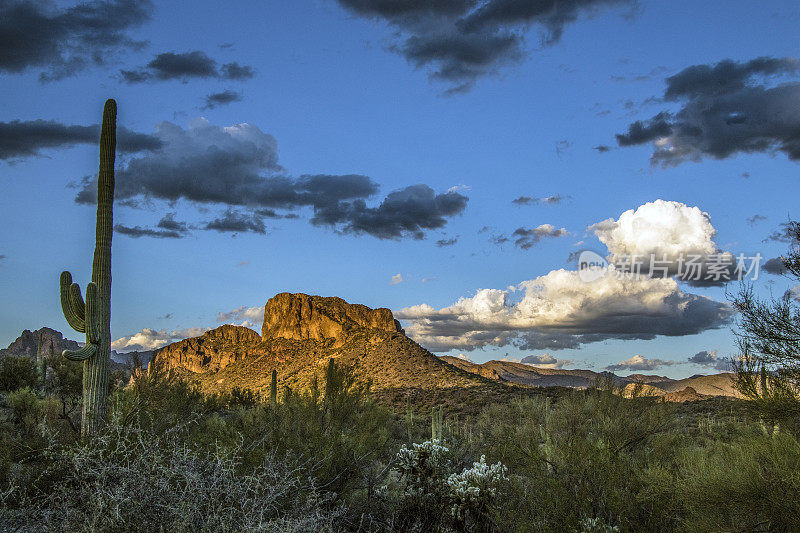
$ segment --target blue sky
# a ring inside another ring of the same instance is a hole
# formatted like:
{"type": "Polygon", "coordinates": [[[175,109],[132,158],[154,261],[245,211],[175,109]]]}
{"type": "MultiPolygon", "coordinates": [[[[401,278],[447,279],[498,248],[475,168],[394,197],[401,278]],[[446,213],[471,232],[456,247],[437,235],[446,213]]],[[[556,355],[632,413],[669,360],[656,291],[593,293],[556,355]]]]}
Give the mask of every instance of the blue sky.
{"type": "MultiPolygon", "coordinates": [[[[715,370],[686,361],[700,351],[729,356],[736,350],[724,306],[736,283],[699,289],[683,282],[639,287],[642,300],[701,302],[703,319],[682,316],[678,307],[639,316],[653,327],[624,337],[625,324],[610,332],[607,322],[638,304],[621,293],[584,298],[581,285],[568,295],[549,272],[575,269],[569,254],[588,248],[605,255],[629,245],[586,228],[658,200],[674,203],[647,211],[665,226],[707,219],[714,230],[700,235],[723,251],[775,257],[787,251],[787,241],[765,240],[796,212],[797,157],[792,150],[800,123],[798,8],[794,2],[627,2],[623,1],[557,2],[559,12],[537,13],[538,2],[440,2],[436,14],[414,2],[356,1],[239,2],[221,9],[217,2],[112,3],[106,6],[119,16],[103,45],[70,12],[74,2],[26,3],[43,20],[60,22],[49,53],[44,39],[21,43],[12,31],[21,4],[4,0],[0,4],[11,39],[0,48],[0,180],[3,190],[0,284],[0,344],[7,345],[23,330],[49,325],[79,340],[62,318],[57,296],[59,271],[66,269],[84,286],[90,275],[94,222],[93,206],[75,202],[84,178],[97,172],[97,145],[76,140],[74,129],[46,138],[30,121],[67,126],[96,125],[106,97],[118,100],[118,125],[156,140],[160,148],[118,154],[116,223],[157,233],[162,219],[186,223],[176,238],[114,234],[112,332],[120,350],[144,339],[152,346],[228,321],[258,323],[256,310],[272,295],[286,291],[336,296],[399,313],[409,333],[437,353],[463,354],[474,360],[535,358],[571,368],[599,369],[639,356],[628,367],[678,377],[715,370]],[[298,188],[305,176],[320,176],[337,191],[367,184],[374,192],[352,195],[331,214],[319,200],[245,202],[201,198],[229,171],[235,176],[282,177],[298,188]],[[189,167],[187,193],[180,182],[180,161],[211,152],[252,158],[236,168],[189,167]],[[213,70],[179,74],[155,59],[200,52],[213,70]],[[727,59],[743,83],[702,90],[702,75],[727,59]],[[704,122],[701,110],[730,106],[728,129],[704,122]],[[229,212],[252,231],[202,229],[229,212]],[[527,250],[514,243],[513,232],[538,228],[527,250]],[[219,94],[238,100],[208,108],[206,97],[219,94]],[[647,140],[624,141],[638,120],[647,140]],[[488,49],[497,35],[513,48],[488,49]],[[136,73],[143,81],[128,84],[122,71],[136,73]],[[478,306],[480,293],[501,307],[478,306]],[[666,137],[673,150],[654,157],[666,137]],[[539,278],[529,295],[521,283],[539,278]],[[265,209],[298,218],[270,218],[265,209]],[[462,28],[490,19],[471,34],[462,28]],[[181,198],[174,201],[157,192],[167,190],[181,198]],[[654,117],[670,112],[666,127],[654,117]],[[663,125],[670,135],[649,134],[663,125]],[[246,69],[236,75],[226,64],[246,69]]],[[[786,278],[762,273],[756,284],[761,294],[781,294],[793,286],[786,278]]],[[[102,22],[105,11],[92,1],[86,5],[102,22]]]]}

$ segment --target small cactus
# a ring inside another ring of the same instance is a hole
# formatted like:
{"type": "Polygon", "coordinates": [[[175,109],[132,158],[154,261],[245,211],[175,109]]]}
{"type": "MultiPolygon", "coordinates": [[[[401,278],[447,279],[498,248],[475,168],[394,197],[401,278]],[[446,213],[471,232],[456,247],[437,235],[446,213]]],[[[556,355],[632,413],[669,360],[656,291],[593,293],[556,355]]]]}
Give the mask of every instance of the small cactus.
{"type": "Polygon", "coordinates": [[[96,245],[94,253],[91,282],[87,285],[85,303],[81,295],[80,286],[73,282],[69,271],[62,272],[60,279],[61,306],[66,320],[73,329],[86,335],[86,344],[78,350],[64,350],[63,354],[68,360],[83,361],[83,397],[81,435],[91,435],[103,423],[106,413],[110,358],[111,245],[113,232],[112,213],[114,190],[114,169],[116,138],[116,102],[109,98],[104,107],[100,141],[100,160],[97,193],[96,245]]]}

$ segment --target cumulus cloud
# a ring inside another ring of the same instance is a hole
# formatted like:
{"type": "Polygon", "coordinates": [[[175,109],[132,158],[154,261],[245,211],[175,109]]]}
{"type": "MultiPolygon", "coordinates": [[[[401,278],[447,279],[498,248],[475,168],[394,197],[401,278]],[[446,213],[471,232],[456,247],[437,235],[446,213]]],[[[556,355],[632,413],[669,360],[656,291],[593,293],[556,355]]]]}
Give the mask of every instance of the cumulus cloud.
{"type": "Polygon", "coordinates": [[[392,276],[391,278],[390,285],[394,285],[402,283],[404,281],[402,276],[399,272],[398,274],[392,276]]]}
{"type": "Polygon", "coordinates": [[[226,90],[220,92],[208,94],[205,98],[205,103],[202,109],[213,109],[220,106],[225,105],[242,100],[242,95],[233,91],[226,90]]]}
{"type": "Polygon", "coordinates": [[[622,213],[617,220],[611,218],[589,226],[588,230],[594,232],[610,251],[609,261],[621,268],[633,271],[640,265],[640,273],[658,276],[670,276],[679,275],[684,280],[696,285],[709,284],[722,284],[738,277],[736,270],[738,260],[731,253],[721,251],[712,239],[717,233],[710,220],[710,216],[696,207],[673,201],[666,201],[658,199],[622,213]]]}
{"type": "Polygon", "coordinates": [[[667,361],[656,358],[645,358],[640,355],[636,355],[628,359],[605,367],[605,370],[612,372],[623,371],[650,371],[655,370],[664,366],[671,366],[677,364],[679,364],[672,360],[667,361]]]}
{"type": "Polygon", "coordinates": [[[700,365],[707,368],[712,368],[723,371],[726,371],[730,369],[730,363],[728,359],[719,357],[716,349],[711,351],[703,350],[688,358],[688,362],[700,365]]]}
{"type": "MultiPolygon", "coordinates": [[[[10,122],[0,122],[0,160],[17,159],[39,155],[41,150],[51,148],[65,148],[80,144],[90,144],[95,145],[99,144],[100,130],[100,125],[81,126],[77,125],[66,125],[58,122],[42,120],[26,121],[15,120],[10,122]]],[[[132,131],[122,126],[117,126],[117,150],[121,153],[132,153],[158,149],[163,145],[157,137],[132,131]]]]}
{"type": "Polygon", "coordinates": [[[52,2],[4,0],[0,5],[0,72],[19,73],[35,67],[44,69],[39,76],[42,81],[56,80],[73,75],[91,65],[102,65],[113,55],[123,50],[140,48],[145,44],[131,38],[127,32],[149,20],[153,4],[147,0],[132,0],[88,1],[70,7],[58,6],[52,2]]]}
{"type": "Polygon", "coordinates": [[[629,125],[627,132],[616,135],[619,146],[626,146],[653,143],[654,149],[650,162],[667,166],[676,165],[686,161],[698,161],[707,157],[722,159],[741,153],[782,151],[793,161],[800,160],[800,82],[787,80],[800,75],[800,61],[794,58],[761,57],[745,62],[737,62],[727,59],[713,65],[693,65],[668,78],[662,99],[679,104],[677,112],[663,111],[648,120],[639,120],[629,125]]]}
{"type": "Polygon", "coordinates": [[[202,51],[192,51],[183,53],[167,52],[159,54],[144,67],[136,70],[120,70],[121,78],[128,83],[139,83],[154,80],[162,81],[177,79],[185,81],[191,78],[207,79],[212,78],[230,80],[242,80],[252,78],[254,74],[252,67],[240,65],[236,62],[225,64],[218,68],[217,62],[202,51]]]}
{"type": "Polygon", "coordinates": [[[473,296],[460,299],[452,305],[438,310],[426,304],[401,309],[395,316],[410,323],[406,330],[413,338],[432,351],[473,350],[489,345],[502,346],[510,343],[525,349],[551,349],[574,348],[582,344],[613,339],[652,339],[659,335],[672,336],[691,335],[726,325],[734,312],[729,305],[698,295],[682,292],[673,278],[635,278],[631,276],[603,276],[592,282],[583,282],[577,271],[557,270],[523,283],[512,289],[481,289],[473,296]],[[524,294],[519,301],[513,301],[512,293],[519,290],[524,294]]]}
{"type": "Polygon", "coordinates": [[[522,227],[518,228],[513,232],[512,236],[515,246],[528,250],[544,238],[555,238],[564,236],[569,234],[564,227],[558,229],[550,224],[543,224],[535,228],[530,228],[522,227]]]}
{"type": "Polygon", "coordinates": [[[114,340],[111,344],[111,348],[119,353],[123,353],[133,351],[144,351],[158,349],[183,339],[198,336],[202,334],[210,328],[193,327],[180,330],[158,330],[151,328],[144,328],[139,332],[114,340]]]}
{"type": "Polygon", "coordinates": [[[551,46],[559,41],[567,25],[604,7],[616,5],[633,5],[630,0],[570,0],[544,1],[510,0],[447,0],[434,2],[417,0],[403,2],[380,0],[338,0],[341,5],[357,15],[386,22],[395,30],[395,39],[388,49],[403,56],[415,67],[428,69],[431,79],[445,81],[450,85],[449,94],[469,90],[480,77],[497,72],[499,67],[525,58],[524,38],[530,27],[540,29],[542,46],[551,46]]]}
{"type": "Polygon", "coordinates": [[[230,324],[258,329],[263,325],[264,311],[264,306],[249,307],[245,306],[241,306],[228,312],[219,312],[216,321],[221,323],[230,324]]]}
{"type": "Polygon", "coordinates": [[[524,357],[520,360],[521,363],[526,364],[540,368],[559,369],[563,368],[566,365],[572,365],[573,361],[574,360],[558,359],[549,354],[544,354],[540,355],[531,355],[524,357]]]}
{"type": "MultiPolygon", "coordinates": [[[[160,200],[171,203],[180,200],[211,206],[223,206],[228,210],[203,228],[222,231],[246,231],[265,232],[261,217],[297,218],[297,213],[279,214],[274,210],[290,211],[309,206],[313,212],[311,224],[330,227],[343,233],[366,234],[382,239],[424,238],[425,231],[442,228],[449,218],[464,212],[468,198],[454,190],[438,194],[425,184],[412,185],[390,193],[374,208],[365,203],[378,192],[378,185],[365,175],[305,175],[290,178],[278,163],[276,139],[255,126],[244,123],[228,127],[213,126],[206,119],[195,119],[186,128],[165,121],[156,127],[155,136],[163,146],[158,150],[132,158],[117,171],[115,199],[135,208],[141,202],[160,200]]],[[[87,175],[82,181],[76,199],[78,203],[94,204],[96,196],[96,178],[87,175]]]]}

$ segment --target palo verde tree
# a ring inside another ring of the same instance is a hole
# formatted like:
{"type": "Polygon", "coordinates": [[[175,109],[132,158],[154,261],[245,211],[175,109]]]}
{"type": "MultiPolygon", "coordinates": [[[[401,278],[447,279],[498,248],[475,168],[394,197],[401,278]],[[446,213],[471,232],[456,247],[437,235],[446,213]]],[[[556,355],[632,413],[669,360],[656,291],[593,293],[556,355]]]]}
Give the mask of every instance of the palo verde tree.
{"type": "Polygon", "coordinates": [[[112,212],[114,192],[114,169],[116,138],[116,102],[109,98],[104,107],[100,141],[100,158],[97,191],[96,243],[93,260],[91,282],[87,285],[85,303],[81,295],[80,286],[73,282],[69,271],[62,272],[60,279],[60,289],[62,310],[69,325],[77,331],[86,334],[86,345],[78,350],[64,350],[63,355],[70,360],[83,361],[83,400],[81,434],[86,435],[93,434],[103,422],[106,415],[110,360],[111,255],[112,233],[112,212]]]}
{"type": "MultiPolygon", "coordinates": [[[[776,420],[800,415],[800,301],[799,284],[781,296],[767,300],[758,299],[751,284],[741,287],[739,292],[731,301],[739,313],[736,333],[740,351],[738,358],[733,361],[737,389],[746,397],[752,400],[762,415],[776,420]]],[[[800,222],[788,222],[787,235],[792,243],[788,254],[781,259],[788,278],[800,284],[800,222]]]]}

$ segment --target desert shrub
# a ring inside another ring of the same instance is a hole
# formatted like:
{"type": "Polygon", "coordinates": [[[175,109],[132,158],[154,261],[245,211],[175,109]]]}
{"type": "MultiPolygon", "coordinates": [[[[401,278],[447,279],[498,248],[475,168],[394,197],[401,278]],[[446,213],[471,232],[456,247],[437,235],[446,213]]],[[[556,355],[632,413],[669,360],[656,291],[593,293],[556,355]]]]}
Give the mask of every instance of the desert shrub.
{"type": "Polygon", "coordinates": [[[638,524],[641,529],[663,530],[670,525],[658,521],[665,515],[633,498],[642,488],[641,472],[654,458],[658,440],[667,434],[672,426],[672,407],[643,398],[626,399],[605,390],[568,393],[554,402],[541,396],[516,401],[511,406],[493,405],[483,412],[477,424],[477,441],[491,460],[499,460],[508,466],[515,488],[504,504],[499,520],[503,529],[509,531],[541,530],[546,531],[581,530],[587,520],[626,530],[625,524],[638,524]]]}
{"type": "Polygon", "coordinates": [[[49,451],[54,455],[51,467],[41,476],[59,480],[46,494],[28,491],[14,509],[6,509],[5,521],[19,525],[35,523],[44,530],[92,531],[333,531],[338,512],[318,491],[308,470],[302,463],[273,455],[264,458],[257,468],[242,468],[242,446],[226,449],[197,449],[186,442],[185,426],[162,435],[134,427],[127,427],[112,423],[97,437],[78,445],[49,451]]]}
{"type": "Polygon", "coordinates": [[[35,361],[27,357],[6,356],[0,359],[0,391],[13,391],[23,387],[27,387],[34,388],[37,384],[37,374],[35,361]]]}
{"type": "Polygon", "coordinates": [[[680,527],[685,531],[800,531],[800,476],[800,444],[794,436],[779,431],[770,435],[765,434],[739,437],[731,442],[712,442],[702,447],[691,447],[681,450],[677,486],[686,515],[680,527]]]}

